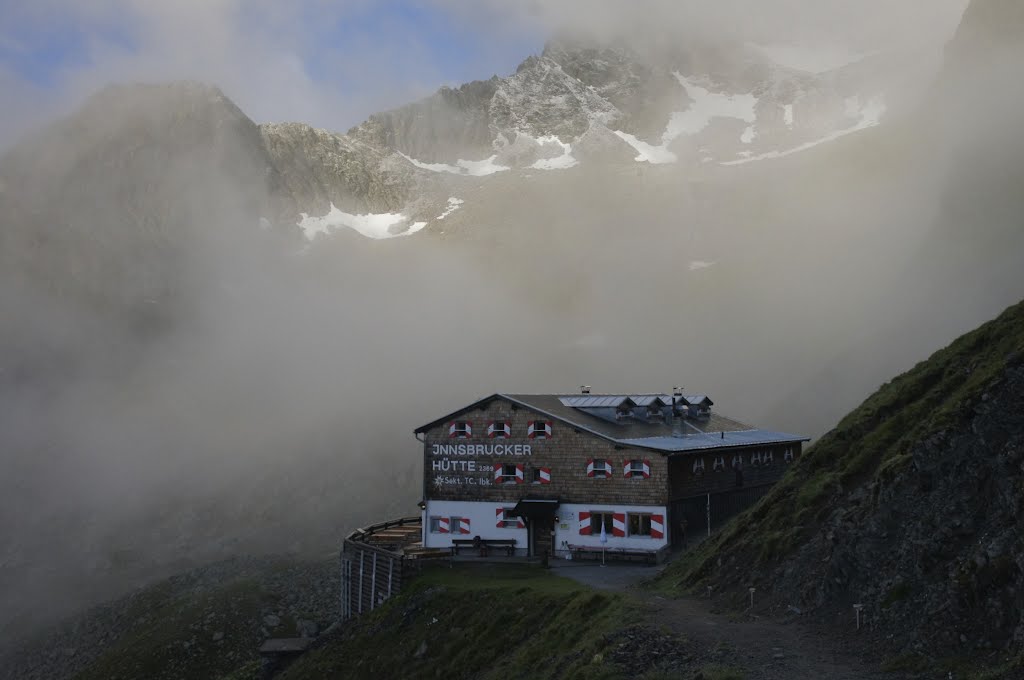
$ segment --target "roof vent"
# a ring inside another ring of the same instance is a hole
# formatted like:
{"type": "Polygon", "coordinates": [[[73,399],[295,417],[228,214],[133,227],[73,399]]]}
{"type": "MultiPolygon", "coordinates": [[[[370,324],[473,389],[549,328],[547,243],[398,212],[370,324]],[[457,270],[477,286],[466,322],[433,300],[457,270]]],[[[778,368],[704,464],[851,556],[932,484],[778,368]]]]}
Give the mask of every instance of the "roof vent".
{"type": "Polygon", "coordinates": [[[581,394],[590,394],[592,388],[588,385],[582,385],[580,388],[581,394]]]}

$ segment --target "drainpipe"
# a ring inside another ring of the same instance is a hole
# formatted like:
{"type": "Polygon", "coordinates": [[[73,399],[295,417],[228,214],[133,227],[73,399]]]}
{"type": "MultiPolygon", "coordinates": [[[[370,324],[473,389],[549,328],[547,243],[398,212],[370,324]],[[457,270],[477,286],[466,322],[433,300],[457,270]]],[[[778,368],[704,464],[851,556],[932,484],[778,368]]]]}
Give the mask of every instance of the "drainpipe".
{"type": "Polygon", "coordinates": [[[422,469],[423,473],[421,496],[421,544],[425,547],[428,527],[427,512],[426,514],[427,504],[427,477],[425,469],[426,453],[426,447],[425,437],[421,439],[420,434],[414,431],[414,438],[424,445],[422,462],[424,466],[422,469]]]}

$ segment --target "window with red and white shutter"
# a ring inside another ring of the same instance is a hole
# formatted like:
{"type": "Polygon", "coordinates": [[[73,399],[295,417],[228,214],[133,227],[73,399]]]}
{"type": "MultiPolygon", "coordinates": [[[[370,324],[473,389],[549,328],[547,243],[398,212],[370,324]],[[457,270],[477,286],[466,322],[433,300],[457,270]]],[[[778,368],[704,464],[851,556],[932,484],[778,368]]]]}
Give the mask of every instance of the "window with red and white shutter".
{"type": "Polygon", "coordinates": [[[663,539],[665,535],[664,522],[664,515],[660,514],[651,514],[651,531],[650,536],[655,539],[663,539]]]}
{"type": "Polygon", "coordinates": [[[510,508],[506,508],[500,507],[496,509],[496,527],[501,528],[517,528],[521,529],[526,527],[524,520],[520,517],[511,517],[509,513],[513,510],[510,508]]]}
{"type": "Polygon", "coordinates": [[[449,424],[449,438],[470,438],[472,435],[472,424],[468,421],[454,421],[449,424]]]}
{"type": "Polygon", "coordinates": [[[610,460],[604,459],[594,459],[592,458],[587,460],[586,472],[588,477],[593,478],[608,478],[612,476],[612,464],[610,460]]]}
{"type": "Polygon", "coordinates": [[[647,459],[632,459],[623,461],[623,476],[626,478],[641,478],[646,479],[650,477],[651,471],[650,461],[647,459]]]}
{"type": "Polygon", "coordinates": [[[528,421],[527,432],[528,438],[550,438],[552,435],[552,421],[535,420],[535,421],[528,421]]]}
{"type": "Polygon", "coordinates": [[[511,427],[509,422],[497,420],[489,422],[487,429],[487,436],[490,438],[509,438],[511,435],[511,427]]]}

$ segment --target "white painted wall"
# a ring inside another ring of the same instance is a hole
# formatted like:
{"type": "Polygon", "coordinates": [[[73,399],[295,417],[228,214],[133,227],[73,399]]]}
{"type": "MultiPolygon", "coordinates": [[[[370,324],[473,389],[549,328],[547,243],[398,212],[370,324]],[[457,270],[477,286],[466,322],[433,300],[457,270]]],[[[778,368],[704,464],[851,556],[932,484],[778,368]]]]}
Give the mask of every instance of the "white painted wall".
{"type": "Polygon", "coordinates": [[[435,548],[451,548],[453,538],[472,538],[477,535],[484,539],[515,539],[517,553],[526,554],[528,536],[527,529],[510,528],[497,528],[496,523],[496,509],[502,507],[514,507],[514,502],[505,503],[428,500],[426,509],[423,515],[424,539],[424,547],[435,548]],[[456,516],[470,519],[470,533],[466,535],[455,533],[459,530],[453,526],[450,534],[429,533],[429,519],[433,516],[449,517],[456,516]]]}
{"type": "MultiPolygon", "coordinates": [[[[593,504],[562,504],[558,510],[559,521],[556,525],[555,538],[556,550],[561,556],[567,545],[592,546],[599,549],[602,545],[599,533],[589,536],[580,534],[579,512],[596,512],[641,513],[660,514],[664,516],[665,532],[662,539],[640,536],[616,537],[608,533],[606,548],[646,549],[655,550],[663,547],[669,543],[671,529],[668,525],[667,507],[659,506],[609,505],[593,504]]],[[[628,531],[628,516],[626,522],[628,531]]]]}

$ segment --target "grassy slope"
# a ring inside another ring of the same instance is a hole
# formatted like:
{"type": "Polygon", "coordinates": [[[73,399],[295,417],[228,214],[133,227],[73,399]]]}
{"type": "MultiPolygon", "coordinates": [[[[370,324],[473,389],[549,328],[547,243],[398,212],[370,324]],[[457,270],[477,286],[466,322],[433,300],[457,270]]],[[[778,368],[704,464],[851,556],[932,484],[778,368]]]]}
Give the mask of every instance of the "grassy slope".
{"type": "Polygon", "coordinates": [[[438,568],[429,572],[387,606],[362,618],[343,636],[304,656],[280,677],[291,680],[338,677],[549,678],[621,678],[621,671],[603,661],[600,655],[603,637],[636,617],[621,597],[597,592],[533,566],[496,566],[488,567],[438,568]]]}
{"type": "MultiPolygon", "coordinates": [[[[145,592],[125,616],[138,620],[134,630],[107,650],[83,672],[76,676],[76,680],[107,680],[143,678],[222,678],[242,667],[258,669],[257,649],[261,641],[261,610],[278,606],[278,599],[250,579],[239,579],[210,592],[194,596],[172,596],[160,585],[145,592]],[[225,633],[222,639],[214,640],[214,632],[225,633]]],[[[282,622],[284,631],[294,629],[294,622],[286,620],[282,622]]]]}
{"type": "Polygon", "coordinates": [[[720,557],[734,556],[749,568],[783,560],[800,541],[814,531],[838,494],[874,479],[885,480],[910,463],[912,447],[937,432],[955,425],[969,410],[963,407],[977,398],[1001,374],[1011,354],[1024,352],[1024,301],[1009,308],[996,319],[967,334],[882,387],[811,447],[772,491],[761,502],[743,514],[687,558],[669,567],[660,578],[660,587],[681,592],[696,587],[711,576],[720,557]]]}

